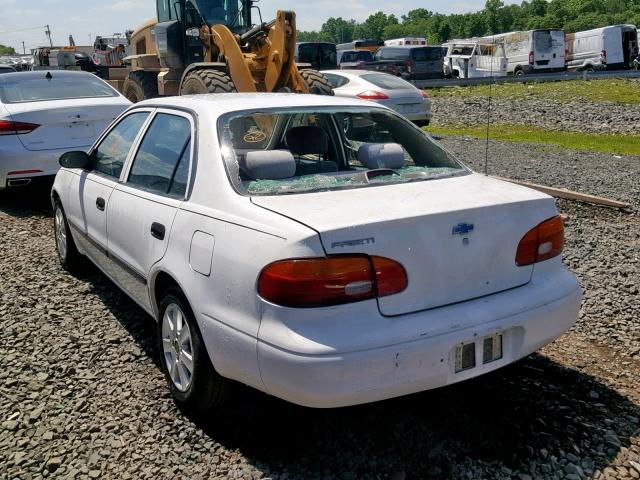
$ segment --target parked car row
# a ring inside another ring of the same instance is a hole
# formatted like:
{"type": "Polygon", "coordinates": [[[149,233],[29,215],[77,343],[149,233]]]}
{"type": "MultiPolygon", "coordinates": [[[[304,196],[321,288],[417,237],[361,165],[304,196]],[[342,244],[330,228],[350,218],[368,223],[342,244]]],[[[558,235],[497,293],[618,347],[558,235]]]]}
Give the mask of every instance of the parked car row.
{"type": "Polygon", "coordinates": [[[460,78],[513,75],[563,71],[568,68],[587,71],[635,68],[640,67],[638,31],[635,25],[614,25],[587,31],[567,34],[561,29],[540,29],[503,33],[480,38],[450,40],[442,45],[425,45],[421,39],[407,38],[384,42],[361,40],[339,45],[309,42],[302,44],[306,50],[321,49],[332,54],[315,54],[317,58],[331,58],[331,62],[313,61],[312,56],[296,57],[298,61],[313,63],[315,68],[330,70],[335,68],[373,70],[389,73],[410,80],[447,77],[460,78]]]}

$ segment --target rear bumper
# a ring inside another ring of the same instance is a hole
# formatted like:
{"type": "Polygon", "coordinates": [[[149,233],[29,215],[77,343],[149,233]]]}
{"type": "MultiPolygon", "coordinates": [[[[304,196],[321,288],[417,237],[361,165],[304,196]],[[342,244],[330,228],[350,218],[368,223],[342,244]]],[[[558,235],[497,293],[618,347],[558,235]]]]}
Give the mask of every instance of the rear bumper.
{"type": "MultiPolygon", "coordinates": [[[[581,300],[581,291],[576,279],[571,273],[563,269],[557,277],[538,284],[534,282],[514,290],[451,306],[394,318],[398,323],[418,320],[424,331],[431,325],[440,323],[442,315],[448,319],[448,328],[432,334],[417,330],[414,340],[395,344],[391,338],[388,345],[360,351],[318,355],[297,352],[258,340],[258,357],[263,384],[269,393],[294,403],[311,407],[338,407],[376,401],[444,386],[478,376],[500,368],[532,353],[553,340],[571,327],[577,319],[581,300]],[[455,348],[462,343],[475,343],[476,367],[455,373],[455,348]],[[497,333],[503,334],[503,358],[483,365],[482,340],[497,333]],[[553,300],[539,296],[548,290],[550,280],[556,292],[553,300]],[[537,305],[531,306],[534,298],[537,305]]],[[[358,335],[353,332],[343,330],[342,335],[358,335]]],[[[352,320],[344,319],[344,326],[352,320]]],[[[371,324],[374,329],[377,322],[373,320],[371,324]]]]}
{"type": "MultiPolygon", "coordinates": [[[[17,145],[12,142],[8,145],[3,142],[0,146],[0,189],[6,188],[17,181],[39,177],[46,177],[55,176],[60,167],[59,164],[59,157],[70,149],[63,149],[32,151],[25,149],[16,137],[17,145]]],[[[74,148],[77,150],[87,150],[91,147],[89,146],[74,148]]]]}

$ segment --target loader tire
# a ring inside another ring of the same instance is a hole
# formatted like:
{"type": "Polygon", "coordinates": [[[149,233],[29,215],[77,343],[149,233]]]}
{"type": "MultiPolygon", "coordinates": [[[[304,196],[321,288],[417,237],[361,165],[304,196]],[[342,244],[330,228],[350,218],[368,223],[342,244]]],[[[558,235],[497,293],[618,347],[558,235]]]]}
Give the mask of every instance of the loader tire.
{"type": "Polygon", "coordinates": [[[231,93],[238,92],[231,78],[224,72],[217,70],[205,69],[191,71],[184,80],[180,90],[181,95],[216,93],[231,93]]]}
{"type": "Polygon", "coordinates": [[[123,86],[123,95],[129,100],[134,103],[147,99],[158,97],[157,75],[151,72],[136,71],[130,73],[123,86]]]}
{"type": "Polygon", "coordinates": [[[333,88],[324,75],[318,71],[310,69],[300,70],[301,76],[305,82],[309,90],[309,92],[313,94],[334,96],[333,88]]]}

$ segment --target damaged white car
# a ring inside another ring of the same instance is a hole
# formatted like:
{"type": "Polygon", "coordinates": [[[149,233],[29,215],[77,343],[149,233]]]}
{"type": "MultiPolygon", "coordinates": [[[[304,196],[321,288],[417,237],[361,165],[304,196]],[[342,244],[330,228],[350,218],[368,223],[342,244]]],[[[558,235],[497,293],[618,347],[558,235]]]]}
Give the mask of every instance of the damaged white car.
{"type": "Polygon", "coordinates": [[[582,293],[575,277],[562,265],[563,225],[551,196],[470,172],[426,134],[390,109],[357,99],[295,94],[229,94],[157,99],[138,103],[121,116],[103,135],[89,153],[65,153],[52,191],[57,251],[63,266],[71,269],[87,257],[158,321],[158,344],[166,377],[175,400],[187,409],[204,410],[220,403],[232,379],[294,403],[314,407],[337,407],[369,402],[447,385],[487,373],[534,352],[566,331],[577,319],[582,293]]]}

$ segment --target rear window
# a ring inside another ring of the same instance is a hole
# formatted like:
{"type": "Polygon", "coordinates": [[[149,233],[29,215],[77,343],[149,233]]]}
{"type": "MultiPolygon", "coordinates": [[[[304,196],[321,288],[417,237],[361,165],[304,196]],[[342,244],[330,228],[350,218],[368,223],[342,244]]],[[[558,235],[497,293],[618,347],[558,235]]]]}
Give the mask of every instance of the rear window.
{"type": "Polygon", "coordinates": [[[399,90],[414,89],[415,87],[408,82],[398,77],[392,75],[380,73],[373,73],[371,74],[366,74],[361,76],[362,79],[380,88],[391,90],[399,90]]]}
{"type": "Polygon", "coordinates": [[[411,56],[414,61],[433,61],[441,59],[441,53],[442,49],[439,47],[426,47],[424,48],[412,49],[412,53],[411,56]]]}
{"type": "Polygon", "coordinates": [[[537,31],[533,33],[534,37],[534,48],[536,52],[542,53],[546,53],[551,52],[553,45],[551,34],[549,31],[537,31]]]}
{"type": "Polygon", "coordinates": [[[375,60],[401,60],[409,58],[411,50],[406,48],[380,48],[375,54],[375,60]]]}
{"type": "Polygon", "coordinates": [[[422,181],[467,173],[466,169],[432,139],[405,119],[385,109],[356,107],[275,109],[258,113],[252,112],[238,112],[225,115],[218,120],[218,131],[222,155],[231,182],[238,193],[245,195],[272,195],[305,193],[350,188],[362,188],[386,184],[422,181]]]}
{"type": "Polygon", "coordinates": [[[51,79],[47,79],[44,72],[41,76],[26,77],[20,76],[16,79],[7,77],[0,87],[0,95],[4,103],[21,103],[56,100],[88,98],[117,97],[118,93],[102,80],[90,74],[67,76],[58,76],[53,71],[51,79]]]}

